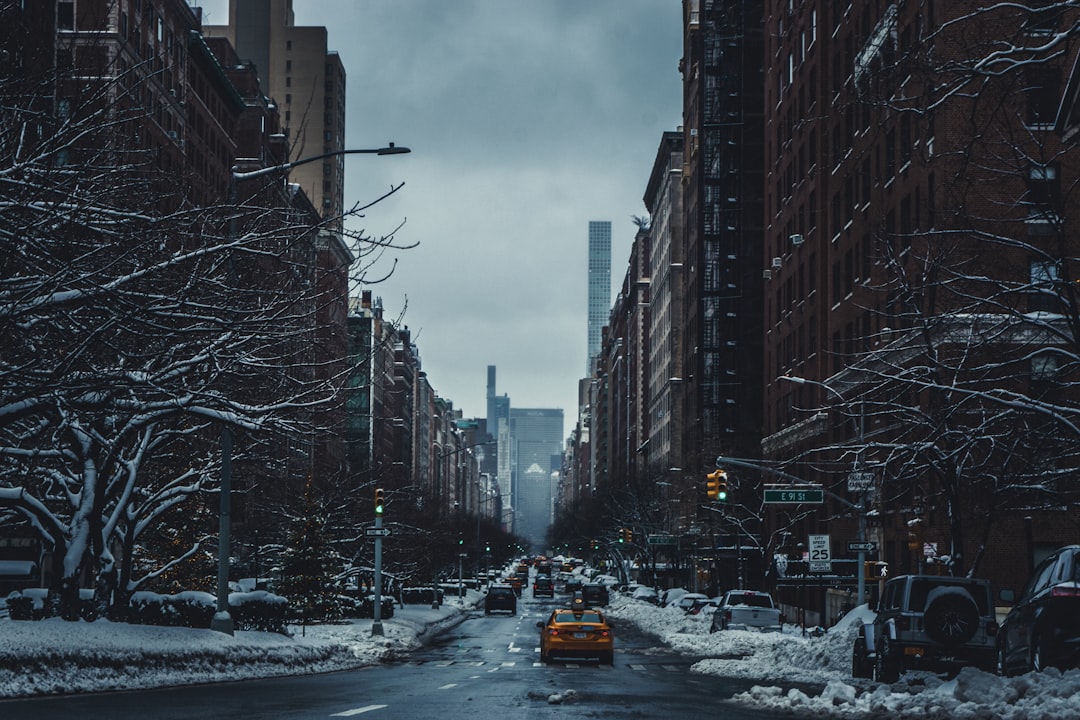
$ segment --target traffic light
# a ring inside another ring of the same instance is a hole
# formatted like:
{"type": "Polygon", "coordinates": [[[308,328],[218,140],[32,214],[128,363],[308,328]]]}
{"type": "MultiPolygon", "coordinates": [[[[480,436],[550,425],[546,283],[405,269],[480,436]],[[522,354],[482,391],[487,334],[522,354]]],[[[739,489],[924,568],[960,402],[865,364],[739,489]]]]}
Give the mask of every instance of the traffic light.
{"type": "Polygon", "coordinates": [[[374,505],[374,509],[376,516],[383,516],[385,505],[384,490],[381,488],[375,488],[374,505]]]}
{"type": "Polygon", "coordinates": [[[627,528],[625,529],[626,537],[626,541],[629,542],[633,542],[633,532],[632,528],[627,528]]]}
{"type": "Polygon", "coordinates": [[[619,534],[618,543],[622,543],[626,542],[626,528],[619,528],[619,534]]]}
{"type": "Polygon", "coordinates": [[[600,545],[599,541],[594,539],[591,543],[592,550],[596,551],[600,549],[600,545]]]}
{"type": "Polygon", "coordinates": [[[718,469],[706,475],[707,481],[706,486],[708,498],[715,501],[722,502],[726,502],[728,498],[728,488],[726,472],[722,469],[718,469]]]}
{"type": "Polygon", "coordinates": [[[462,546],[464,543],[464,541],[462,537],[459,537],[457,545],[462,546]]]}

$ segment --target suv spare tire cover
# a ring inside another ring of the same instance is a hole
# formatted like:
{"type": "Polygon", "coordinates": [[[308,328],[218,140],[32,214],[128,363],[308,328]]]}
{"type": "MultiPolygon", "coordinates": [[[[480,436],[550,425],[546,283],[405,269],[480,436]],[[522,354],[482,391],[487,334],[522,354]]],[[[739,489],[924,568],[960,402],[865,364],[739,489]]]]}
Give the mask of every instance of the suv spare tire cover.
{"type": "Polygon", "coordinates": [[[929,595],[924,613],[924,623],[926,631],[931,639],[948,646],[960,645],[969,641],[975,635],[979,621],[979,615],[977,607],[967,590],[960,588],[936,588],[929,595]]]}

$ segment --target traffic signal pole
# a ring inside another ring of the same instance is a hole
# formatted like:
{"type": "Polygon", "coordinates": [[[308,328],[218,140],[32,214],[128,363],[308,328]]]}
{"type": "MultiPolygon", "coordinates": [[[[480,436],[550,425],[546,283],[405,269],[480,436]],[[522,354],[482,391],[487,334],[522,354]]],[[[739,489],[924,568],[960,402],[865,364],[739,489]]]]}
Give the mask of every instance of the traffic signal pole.
{"type": "MultiPolygon", "coordinates": [[[[384,634],[381,618],[382,592],[382,543],[383,539],[381,534],[376,534],[374,552],[374,596],[372,636],[383,636],[384,634]]],[[[378,532],[383,526],[383,493],[382,489],[376,489],[375,528],[378,532]]]]}

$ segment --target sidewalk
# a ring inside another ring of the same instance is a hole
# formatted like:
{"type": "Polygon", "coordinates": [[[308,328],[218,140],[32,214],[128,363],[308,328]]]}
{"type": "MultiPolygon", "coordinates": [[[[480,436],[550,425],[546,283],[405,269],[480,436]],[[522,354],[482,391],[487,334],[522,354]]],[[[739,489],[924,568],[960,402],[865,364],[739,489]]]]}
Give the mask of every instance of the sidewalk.
{"type": "Polygon", "coordinates": [[[55,618],[37,622],[0,619],[0,698],[146,688],[324,672],[361,667],[391,660],[419,647],[434,636],[462,622],[483,599],[483,593],[468,590],[465,598],[449,597],[438,609],[427,605],[397,606],[392,618],[382,620],[383,636],[372,636],[372,619],[357,619],[340,625],[290,626],[292,636],[241,630],[232,636],[210,630],[134,625],[98,620],[94,622],[69,622],[55,618]]]}

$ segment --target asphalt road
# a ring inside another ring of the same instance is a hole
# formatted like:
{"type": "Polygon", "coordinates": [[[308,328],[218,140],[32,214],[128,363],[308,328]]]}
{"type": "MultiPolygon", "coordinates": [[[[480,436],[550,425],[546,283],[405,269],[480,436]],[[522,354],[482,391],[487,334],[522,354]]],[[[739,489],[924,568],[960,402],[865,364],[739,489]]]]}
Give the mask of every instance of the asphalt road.
{"type": "Polygon", "coordinates": [[[316,719],[364,716],[364,720],[495,720],[557,718],[563,720],[617,718],[621,720],[692,717],[762,718],[771,716],[746,710],[727,701],[734,694],[749,689],[754,681],[695,675],[688,671],[695,660],[669,652],[653,639],[629,627],[615,626],[616,654],[614,667],[588,662],[556,662],[548,666],[539,661],[537,622],[545,619],[560,600],[532,599],[527,592],[519,602],[517,615],[485,615],[480,610],[432,644],[400,662],[355,671],[147,691],[39,698],[2,703],[4,720],[105,720],[316,719]]]}

